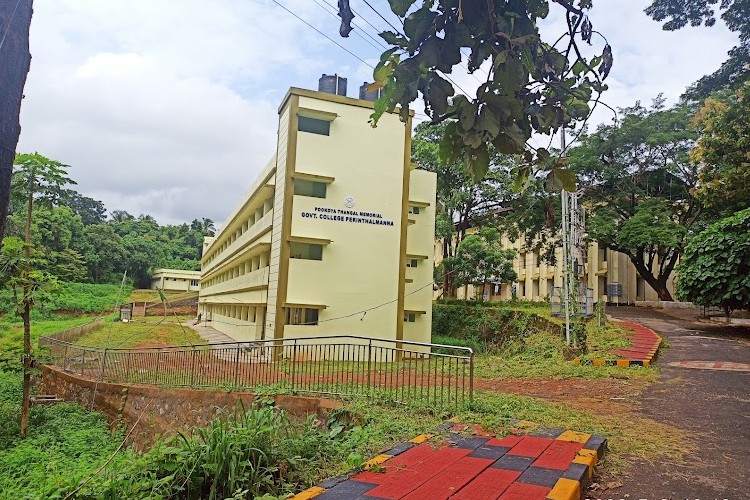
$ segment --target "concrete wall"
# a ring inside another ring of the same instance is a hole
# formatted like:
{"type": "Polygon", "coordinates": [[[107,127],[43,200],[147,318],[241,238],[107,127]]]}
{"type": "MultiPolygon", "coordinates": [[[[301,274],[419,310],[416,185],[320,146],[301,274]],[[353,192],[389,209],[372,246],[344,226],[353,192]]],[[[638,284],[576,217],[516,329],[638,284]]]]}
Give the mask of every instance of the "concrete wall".
{"type": "MultiPolygon", "coordinates": [[[[56,367],[42,366],[42,375],[37,387],[37,393],[56,395],[67,401],[74,401],[89,408],[94,398],[94,409],[104,414],[113,427],[123,424],[128,430],[141,418],[130,439],[137,448],[147,448],[160,436],[172,434],[176,431],[190,427],[205,426],[223,409],[233,410],[240,399],[249,408],[255,397],[252,393],[157,387],[153,386],[100,383],[90,379],[65,373],[56,367]]],[[[274,397],[277,406],[300,418],[313,414],[324,421],[332,410],[342,407],[340,402],[321,398],[278,395],[274,397]]]]}

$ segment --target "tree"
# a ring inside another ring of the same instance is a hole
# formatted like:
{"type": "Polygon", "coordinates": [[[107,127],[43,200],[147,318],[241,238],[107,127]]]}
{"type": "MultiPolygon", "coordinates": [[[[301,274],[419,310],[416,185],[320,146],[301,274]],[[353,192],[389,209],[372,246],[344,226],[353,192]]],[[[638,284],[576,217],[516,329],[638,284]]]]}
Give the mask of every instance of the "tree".
{"type": "Polygon", "coordinates": [[[691,158],[702,165],[699,179],[700,183],[698,193],[699,197],[708,208],[725,216],[750,206],[750,81],[743,84],[735,93],[722,100],[715,98],[707,99],[703,107],[696,115],[693,122],[700,134],[697,145],[691,152],[691,158]]]}
{"type": "Polygon", "coordinates": [[[20,110],[26,78],[29,70],[31,56],[29,52],[29,32],[32,13],[32,0],[0,0],[0,26],[3,32],[0,42],[0,111],[0,123],[0,246],[5,234],[7,216],[11,194],[11,184],[15,152],[20,134],[20,110]]]}
{"type": "Polygon", "coordinates": [[[514,173],[523,180],[536,167],[559,179],[567,188],[574,189],[574,179],[566,171],[564,162],[551,156],[545,148],[531,148],[527,143],[533,133],[549,134],[565,126],[569,127],[588,118],[593,94],[598,95],[607,88],[603,82],[612,67],[612,49],[606,43],[600,55],[588,58],[583,55],[578,41],[592,43],[593,26],[586,12],[592,5],[592,0],[530,0],[526,1],[482,0],[448,0],[437,2],[430,0],[388,0],[402,27],[379,34],[392,47],[383,53],[374,71],[374,86],[383,88],[382,96],[376,101],[372,121],[374,126],[383,113],[393,111],[399,106],[402,119],[408,119],[408,106],[421,95],[425,103],[425,113],[436,122],[448,121],[440,147],[441,158],[450,165],[461,157],[476,180],[482,178],[490,168],[490,144],[501,154],[523,154],[526,163],[514,173]],[[476,97],[459,94],[447,74],[463,59],[462,49],[468,49],[468,70],[473,74],[487,61],[486,79],[476,91],[476,97]],[[537,23],[549,14],[550,4],[565,11],[566,31],[553,43],[542,42],[537,23]]]}
{"type": "Polygon", "coordinates": [[[627,255],[640,275],[657,293],[660,300],[673,300],[666,284],[683,250],[688,232],[696,224],[702,212],[702,207],[695,195],[699,168],[689,160],[689,152],[695,142],[696,135],[689,125],[690,110],[685,107],[663,109],[663,99],[657,98],[649,111],[638,103],[633,107],[622,110],[624,117],[619,124],[599,126],[595,133],[581,137],[581,145],[570,151],[571,167],[578,173],[586,204],[593,213],[587,223],[588,236],[602,245],[627,255]]]}
{"type": "Polygon", "coordinates": [[[116,233],[110,224],[101,223],[88,226],[84,229],[90,250],[85,254],[85,258],[91,280],[95,283],[106,283],[117,282],[120,277],[125,270],[126,251],[122,237],[116,233]]]}
{"type": "Polygon", "coordinates": [[[13,173],[14,181],[13,187],[15,196],[26,195],[27,210],[25,228],[24,251],[20,281],[23,293],[21,301],[24,330],[23,385],[23,392],[21,430],[21,436],[25,437],[28,427],[30,395],[31,341],[30,327],[31,319],[31,309],[34,303],[34,292],[37,287],[36,283],[41,282],[42,276],[33,273],[31,268],[32,260],[31,226],[34,202],[46,205],[60,198],[63,185],[74,183],[66,175],[67,165],[44,157],[38,153],[17,155],[16,160],[17,170],[13,173]]]}
{"type": "Polygon", "coordinates": [[[32,241],[35,247],[42,251],[45,257],[41,268],[63,281],[82,282],[88,281],[89,276],[84,256],[89,253],[89,245],[81,218],[66,206],[57,206],[49,208],[45,207],[34,211],[32,218],[32,241]]]}
{"type": "Polygon", "coordinates": [[[736,309],[750,309],[750,209],[745,209],[732,216],[715,223],[692,239],[686,247],[684,257],[678,269],[677,293],[680,298],[703,306],[721,306],[727,313],[736,309]]]}
{"type": "Polygon", "coordinates": [[[72,209],[81,219],[84,225],[97,224],[106,221],[106,209],[102,201],[93,199],[89,197],[83,196],[74,190],[69,189],[64,192],[61,201],[62,204],[72,209]]]}
{"type": "Polygon", "coordinates": [[[457,286],[471,284],[482,289],[482,298],[488,283],[508,283],[516,280],[517,276],[513,268],[514,251],[503,249],[500,243],[500,232],[493,228],[483,228],[477,233],[466,236],[458,246],[457,256],[446,259],[440,264],[450,268],[455,275],[454,280],[457,286]]]}
{"type": "Polygon", "coordinates": [[[729,57],[715,73],[705,76],[695,83],[685,92],[684,97],[695,100],[707,97],[716,90],[742,82],[750,75],[750,6],[750,0],[680,0],[653,0],[652,4],[645,9],[646,14],[658,22],[665,21],[663,28],[669,31],[678,30],[688,25],[695,26],[714,26],[716,22],[716,4],[722,12],[721,17],[729,29],[739,33],[740,44],[729,51],[729,57]]]}
{"type": "MultiPolygon", "coordinates": [[[[496,225],[505,203],[513,195],[511,191],[510,171],[512,167],[511,158],[493,151],[490,168],[482,180],[475,181],[461,160],[448,164],[442,163],[439,158],[439,144],[446,127],[445,123],[434,125],[427,123],[417,125],[412,143],[412,160],[421,167],[437,174],[437,190],[436,237],[441,240],[442,259],[455,257],[458,247],[466,236],[469,229],[496,225]]],[[[444,293],[448,296],[455,296],[456,285],[452,274],[448,268],[444,267],[444,273],[440,280],[444,293]]]]}

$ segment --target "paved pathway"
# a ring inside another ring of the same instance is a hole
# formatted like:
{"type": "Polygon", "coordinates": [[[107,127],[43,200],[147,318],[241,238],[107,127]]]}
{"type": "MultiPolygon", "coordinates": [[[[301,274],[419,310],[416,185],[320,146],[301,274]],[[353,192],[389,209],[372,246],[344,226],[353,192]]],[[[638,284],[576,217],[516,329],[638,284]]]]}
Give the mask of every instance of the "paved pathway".
{"type": "Polygon", "coordinates": [[[698,453],[688,457],[685,464],[661,463],[632,463],[622,481],[625,486],[599,494],[597,498],[666,499],[722,499],[737,500],[750,498],[750,374],[746,369],[750,360],[750,328],[699,322],[692,311],[659,311],[630,307],[610,307],[607,312],[616,318],[635,321],[653,329],[667,340],[670,347],[661,349],[655,364],[661,367],[661,378],[643,393],[639,401],[643,415],[686,430],[692,434],[698,453]]]}
{"type": "Polygon", "coordinates": [[[198,324],[193,324],[194,320],[190,320],[189,326],[194,330],[205,340],[209,343],[236,342],[234,339],[210,326],[207,326],[205,322],[202,322],[198,324]]]}
{"type": "Polygon", "coordinates": [[[292,500],[396,500],[497,500],[580,500],[582,488],[590,479],[594,466],[604,451],[607,442],[602,437],[561,429],[537,429],[530,434],[510,435],[499,437],[484,432],[481,428],[448,423],[441,426],[443,432],[430,439],[429,435],[422,435],[381,454],[368,462],[369,470],[332,479],[299,494],[292,500]]]}

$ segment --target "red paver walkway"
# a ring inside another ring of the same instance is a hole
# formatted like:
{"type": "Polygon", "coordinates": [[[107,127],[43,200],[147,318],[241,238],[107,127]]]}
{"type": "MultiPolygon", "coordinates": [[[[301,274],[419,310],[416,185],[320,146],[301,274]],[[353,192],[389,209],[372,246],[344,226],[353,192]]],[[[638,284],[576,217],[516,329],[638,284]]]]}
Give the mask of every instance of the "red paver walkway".
{"type": "Polygon", "coordinates": [[[413,442],[404,443],[380,456],[382,462],[376,469],[336,478],[297,495],[295,500],[356,500],[495,500],[578,499],[583,488],[583,483],[591,474],[591,468],[603,451],[606,441],[600,437],[559,429],[538,429],[530,435],[513,435],[497,438],[480,430],[469,436],[451,431],[459,429],[467,432],[468,426],[447,424],[442,430],[450,433],[418,444],[413,442]]]}

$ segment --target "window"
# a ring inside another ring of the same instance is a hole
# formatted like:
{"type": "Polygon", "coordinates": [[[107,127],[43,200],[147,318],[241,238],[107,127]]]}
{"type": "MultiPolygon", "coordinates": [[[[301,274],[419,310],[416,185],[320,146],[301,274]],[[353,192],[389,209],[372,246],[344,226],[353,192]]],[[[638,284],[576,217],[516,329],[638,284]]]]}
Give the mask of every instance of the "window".
{"type": "Polygon", "coordinates": [[[412,323],[416,321],[416,314],[414,313],[405,313],[404,316],[404,322],[412,322],[412,323]]]}
{"type": "Polygon", "coordinates": [[[319,310],[314,308],[308,308],[290,307],[286,309],[286,325],[301,325],[314,326],[318,324],[319,310]]]}
{"type": "Polygon", "coordinates": [[[198,286],[198,280],[191,280],[190,283],[191,286],[198,286]]]}
{"type": "Polygon", "coordinates": [[[416,206],[410,206],[409,211],[410,214],[418,215],[420,212],[420,207],[416,206]]]}
{"type": "Polygon", "coordinates": [[[322,260],[323,245],[317,244],[302,243],[296,242],[290,242],[290,258],[296,259],[317,260],[322,260]]]}
{"type": "Polygon", "coordinates": [[[418,267],[418,259],[407,259],[406,267],[410,268],[414,268],[418,267]]]}
{"type": "Polygon", "coordinates": [[[329,121],[312,118],[302,116],[298,116],[298,130],[305,132],[328,136],[330,133],[330,123],[329,121]]]}
{"type": "Polygon", "coordinates": [[[327,187],[325,183],[312,181],[301,179],[294,179],[294,194],[304,196],[320,198],[325,198],[327,187]]]}

